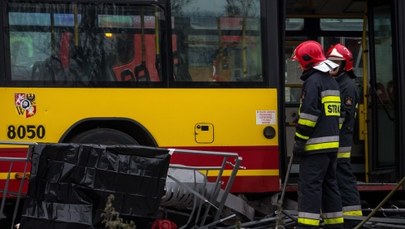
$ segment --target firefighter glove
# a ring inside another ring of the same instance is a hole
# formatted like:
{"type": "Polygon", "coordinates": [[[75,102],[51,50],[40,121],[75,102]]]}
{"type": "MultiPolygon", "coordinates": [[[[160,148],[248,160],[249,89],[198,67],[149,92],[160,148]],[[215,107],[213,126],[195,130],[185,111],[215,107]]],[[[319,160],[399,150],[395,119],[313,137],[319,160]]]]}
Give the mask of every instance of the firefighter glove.
{"type": "Polygon", "coordinates": [[[300,141],[296,141],[293,147],[293,153],[294,157],[300,157],[304,155],[305,144],[307,143],[300,141]]]}

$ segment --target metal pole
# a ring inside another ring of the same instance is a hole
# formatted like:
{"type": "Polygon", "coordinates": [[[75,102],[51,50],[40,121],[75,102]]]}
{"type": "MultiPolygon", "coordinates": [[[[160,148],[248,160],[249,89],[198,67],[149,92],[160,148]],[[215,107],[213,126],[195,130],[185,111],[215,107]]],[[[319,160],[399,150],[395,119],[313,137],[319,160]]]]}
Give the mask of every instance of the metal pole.
{"type": "Polygon", "coordinates": [[[283,186],[280,199],[278,200],[277,207],[277,217],[276,228],[281,228],[280,226],[284,224],[282,218],[282,207],[285,193],[287,182],[288,184],[289,175],[291,170],[293,159],[293,155],[291,155],[287,169],[283,186]]]}
{"type": "Polygon", "coordinates": [[[395,187],[380,203],[368,216],[357,225],[354,229],[358,229],[362,227],[379,209],[383,206],[395,192],[402,184],[405,180],[405,178],[404,176],[401,180],[395,187]]]}

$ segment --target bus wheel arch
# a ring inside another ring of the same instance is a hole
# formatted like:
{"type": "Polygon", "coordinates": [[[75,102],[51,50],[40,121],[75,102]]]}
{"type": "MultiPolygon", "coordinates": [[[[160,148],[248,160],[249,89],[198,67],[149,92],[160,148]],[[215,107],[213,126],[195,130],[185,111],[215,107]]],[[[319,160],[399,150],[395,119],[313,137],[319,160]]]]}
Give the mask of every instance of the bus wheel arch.
{"type": "Polygon", "coordinates": [[[125,118],[92,118],[90,119],[84,119],[77,122],[68,129],[63,135],[59,141],[67,143],[71,142],[82,143],[92,143],[103,144],[102,141],[106,139],[110,139],[108,143],[112,144],[115,140],[119,144],[135,144],[154,147],[158,146],[154,138],[146,128],[137,121],[125,118]]]}

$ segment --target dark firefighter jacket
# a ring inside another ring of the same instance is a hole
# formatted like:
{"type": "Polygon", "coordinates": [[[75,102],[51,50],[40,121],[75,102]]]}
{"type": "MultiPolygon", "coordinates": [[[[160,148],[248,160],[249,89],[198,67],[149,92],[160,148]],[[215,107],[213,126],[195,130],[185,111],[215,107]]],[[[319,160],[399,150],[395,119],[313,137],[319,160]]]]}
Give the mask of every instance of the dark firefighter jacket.
{"type": "Polygon", "coordinates": [[[351,149],[352,145],[353,137],[353,131],[354,127],[357,108],[359,97],[357,89],[355,84],[348,74],[344,72],[335,79],[339,84],[340,89],[342,106],[341,105],[341,110],[343,121],[340,133],[339,141],[340,141],[338,154],[338,158],[350,158],[351,149]]]}
{"type": "Polygon", "coordinates": [[[307,71],[304,71],[301,78],[304,82],[302,89],[298,123],[296,129],[295,140],[305,142],[305,153],[309,154],[327,152],[337,152],[339,145],[339,122],[341,102],[338,82],[326,73],[324,73],[315,69],[311,69],[307,71]]]}

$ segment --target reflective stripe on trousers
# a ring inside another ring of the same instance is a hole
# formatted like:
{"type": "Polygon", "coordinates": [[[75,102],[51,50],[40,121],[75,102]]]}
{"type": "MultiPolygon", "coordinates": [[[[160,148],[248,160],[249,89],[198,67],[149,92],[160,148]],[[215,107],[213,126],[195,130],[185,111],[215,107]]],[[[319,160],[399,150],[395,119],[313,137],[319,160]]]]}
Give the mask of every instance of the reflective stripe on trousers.
{"type": "Polygon", "coordinates": [[[359,193],[357,189],[357,182],[356,178],[353,174],[351,163],[349,158],[338,158],[337,161],[336,173],[337,181],[342,200],[343,211],[344,215],[358,216],[362,215],[360,197],[359,193]]]}
{"type": "Polygon", "coordinates": [[[315,226],[319,225],[319,216],[321,209],[324,215],[334,216],[326,219],[325,223],[330,224],[340,224],[343,222],[341,200],[340,195],[336,181],[336,160],[337,153],[325,153],[309,155],[306,155],[300,158],[300,167],[298,187],[298,212],[299,216],[298,221],[299,225],[306,226],[315,226]]]}
{"type": "Polygon", "coordinates": [[[362,213],[361,205],[355,205],[351,206],[343,206],[343,215],[346,216],[360,216],[364,215],[362,213]]]}
{"type": "Polygon", "coordinates": [[[320,214],[311,213],[303,212],[299,212],[298,215],[298,223],[300,224],[312,226],[319,226],[320,222],[320,214]]]}
{"type": "Polygon", "coordinates": [[[350,147],[339,147],[338,152],[337,158],[350,158],[351,156],[351,151],[352,147],[348,146],[350,147]]]}
{"type": "Polygon", "coordinates": [[[343,214],[340,210],[339,212],[325,213],[322,214],[324,220],[324,224],[327,225],[327,224],[331,225],[338,224],[343,224],[344,219],[343,218],[343,214]]]}

